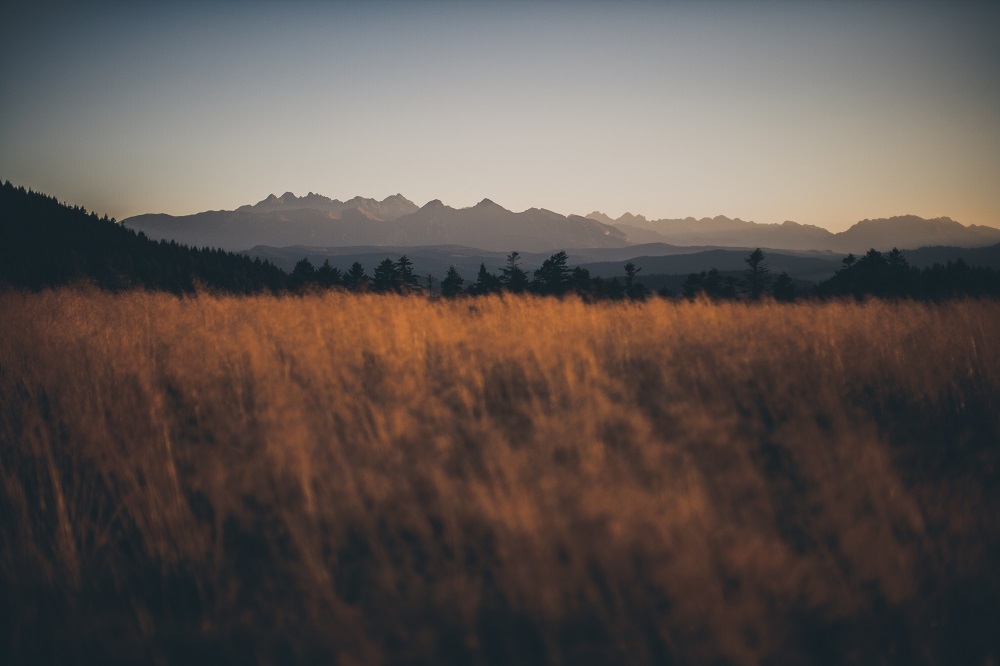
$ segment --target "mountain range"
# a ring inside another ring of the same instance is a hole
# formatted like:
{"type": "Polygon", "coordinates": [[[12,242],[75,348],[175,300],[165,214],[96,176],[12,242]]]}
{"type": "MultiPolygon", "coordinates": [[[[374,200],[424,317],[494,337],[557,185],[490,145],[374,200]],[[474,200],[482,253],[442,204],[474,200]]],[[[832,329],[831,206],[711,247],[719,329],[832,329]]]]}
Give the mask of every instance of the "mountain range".
{"type": "Polygon", "coordinates": [[[515,213],[486,198],[473,207],[455,209],[436,199],[420,207],[399,194],[379,200],[357,196],[344,202],[311,192],[299,198],[288,192],[228,211],[211,211],[183,216],[152,214],[131,217],[122,222],[154,239],[166,239],[193,246],[206,246],[241,251],[257,246],[284,247],[294,246],[329,247],[373,246],[402,247],[459,245],[494,252],[541,252],[593,248],[629,248],[640,243],[665,245],[659,255],[672,253],[668,247],[741,248],[762,247],[789,250],[863,253],[869,249],[913,249],[925,246],[980,247],[1000,243],[1000,229],[983,226],[966,226],[946,217],[926,219],[911,215],[861,221],[838,234],[819,227],[789,221],[779,224],[763,224],[725,217],[646,220],[644,216],[626,213],[615,220],[597,210],[585,216],[563,215],[537,207],[515,213]]]}
{"type": "Polygon", "coordinates": [[[261,245],[280,247],[295,245],[324,246],[393,246],[460,245],[496,251],[522,250],[540,252],[579,247],[621,247],[629,244],[627,235],[615,227],[577,215],[564,216],[544,209],[532,208],[515,214],[486,198],[473,207],[456,210],[436,199],[419,208],[399,194],[379,201],[359,197],[343,202],[310,193],[300,199],[288,192],[280,197],[271,196],[252,206],[243,206],[234,211],[212,211],[184,216],[159,214],[141,215],[123,220],[123,225],[143,232],[152,239],[167,239],[194,246],[209,246],[238,251],[261,245]]]}
{"type": "Polygon", "coordinates": [[[911,249],[928,246],[980,247],[1000,242],[1000,229],[983,226],[965,226],[947,217],[929,219],[908,215],[872,220],[862,220],[843,232],[834,233],[820,227],[788,221],[778,224],[764,224],[724,217],[647,220],[644,216],[627,213],[616,219],[595,210],[586,217],[620,229],[628,235],[630,241],[646,243],[663,242],[679,245],[698,245],[722,247],[766,247],[796,250],[825,250],[844,253],[862,253],[873,247],[879,249],[911,249]]]}

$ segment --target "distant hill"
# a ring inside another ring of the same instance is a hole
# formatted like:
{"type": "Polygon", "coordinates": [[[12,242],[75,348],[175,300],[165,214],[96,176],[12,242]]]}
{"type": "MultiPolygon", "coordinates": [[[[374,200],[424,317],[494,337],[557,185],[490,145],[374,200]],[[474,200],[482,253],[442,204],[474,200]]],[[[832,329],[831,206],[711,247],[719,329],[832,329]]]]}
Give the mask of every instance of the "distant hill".
{"type": "Polygon", "coordinates": [[[1000,243],[990,246],[975,248],[963,248],[936,246],[924,247],[913,250],[908,250],[903,253],[910,265],[919,268],[929,267],[937,263],[943,265],[950,261],[961,260],[971,266],[1000,270],[1000,243]]]}
{"type": "Polygon", "coordinates": [[[547,210],[534,208],[518,213],[510,211],[487,199],[470,208],[456,209],[435,200],[416,210],[410,210],[413,204],[398,194],[379,202],[358,197],[343,203],[310,193],[301,199],[287,193],[281,197],[272,196],[252,206],[243,206],[234,211],[211,211],[188,216],[142,215],[125,219],[123,224],[158,239],[170,239],[190,245],[242,250],[261,245],[276,247],[303,245],[324,247],[369,245],[378,246],[464,245],[494,251],[540,252],[581,247],[619,247],[628,245],[628,238],[622,230],[579,216],[564,216],[547,210]]]}
{"type": "Polygon", "coordinates": [[[766,247],[797,250],[825,250],[847,253],[862,253],[871,248],[888,248],[912,249],[929,245],[976,247],[1000,243],[1000,229],[981,226],[965,226],[946,217],[929,220],[911,215],[858,222],[846,231],[835,234],[823,228],[787,221],[780,224],[762,224],[724,217],[647,220],[644,216],[627,213],[615,220],[595,210],[587,218],[617,227],[627,234],[631,242],[661,242],[676,245],[708,245],[720,247],[766,247]]]}
{"type": "MultiPolygon", "coordinates": [[[[747,267],[745,260],[748,254],[747,250],[723,249],[714,249],[687,254],[678,254],[667,256],[637,256],[630,260],[642,269],[641,276],[657,274],[682,276],[715,268],[723,272],[744,271],[747,267]]],[[[815,282],[830,278],[841,265],[842,255],[824,253],[788,254],[769,250],[765,251],[767,267],[773,275],[786,271],[791,277],[806,281],[815,282]]],[[[624,276],[623,262],[595,262],[581,265],[596,277],[624,276]]]]}

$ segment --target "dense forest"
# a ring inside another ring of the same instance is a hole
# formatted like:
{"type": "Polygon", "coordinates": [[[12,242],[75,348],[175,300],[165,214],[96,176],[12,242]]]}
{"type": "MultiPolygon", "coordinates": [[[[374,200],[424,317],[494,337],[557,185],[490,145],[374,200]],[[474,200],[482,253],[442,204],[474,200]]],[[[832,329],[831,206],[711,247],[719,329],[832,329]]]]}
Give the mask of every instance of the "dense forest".
{"type": "MultiPolygon", "coordinates": [[[[239,294],[305,292],[330,289],[382,293],[421,293],[443,297],[478,296],[504,292],[559,296],[574,294],[587,301],[632,299],[641,301],[654,295],[638,277],[642,269],[631,261],[624,265],[624,279],[592,277],[585,267],[569,267],[566,251],[555,252],[530,274],[521,267],[521,255],[513,250],[498,275],[481,265],[475,279],[465,279],[453,266],[442,280],[431,274],[419,277],[406,254],[394,261],[387,257],[370,273],[357,261],[346,272],[331,266],[328,260],[318,268],[304,257],[289,275],[269,262],[218,249],[196,249],[170,241],[154,241],[107,218],[7,182],[0,186],[0,283],[33,290],[73,283],[87,283],[113,291],[135,288],[166,291],[179,294],[205,290],[239,294]]],[[[764,252],[758,248],[746,257],[747,269],[740,274],[712,269],[688,275],[679,295],[664,289],[656,294],[661,297],[707,298],[717,300],[773,298],[781,302],[806,297],[876,296],[886,298],[938,299],[956,296],[1000,296],[1000,273],[992,268],[970,266],[961,260],[920,269],[910,266],[900,249],[881,252],[873,248],[860,258],[848,254],[835,276],[816,285],[793,280],[787,273],[771,275],[764,252]]]]}
{"type": "Polygon", "coordinates": [[[100,218],[93,212],[59,203],[55,198],[26,190],[6,182],[0,188],[0,282],[22,288],[37,289],[82,281],[113,291],[135,288],[190,293],[199,288],[244,294],[284,290],[287,285],[287,275],[270,263],[215,249],[195,249],[172,242],[153,242],[144,235],[125,228],[106,216],[100,218]]]}

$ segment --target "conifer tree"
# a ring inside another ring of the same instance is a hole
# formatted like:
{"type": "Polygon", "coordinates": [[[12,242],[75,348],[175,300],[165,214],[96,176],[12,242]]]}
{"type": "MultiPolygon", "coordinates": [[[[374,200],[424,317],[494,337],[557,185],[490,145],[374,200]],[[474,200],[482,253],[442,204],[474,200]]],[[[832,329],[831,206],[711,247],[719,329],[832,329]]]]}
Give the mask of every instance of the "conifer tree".
{"type": "Polygon", "coordinates": [[[565,251],[559,251],[543,262],[540,268],[534,271],[534,279],[531,287],[537,292],[542,294],[561,295],[566,291],[569,280],[570,272],[567,266],[568,257],[565,251]]]}
{"type": "Polygon", "coordinates": [[[404,292],[417,290],[419,286],[419,281],[414,271],[412,263],[404,253],[398,260],[395,265],[398,282],[404,292]]]}
{"type": "Polygon", "coordinates": [[[337,286],[342,284],[343,273],[337,268],[333,267],[327,258],[317,272],[317,279],[320,284],[327,288],[337,286]]]}
{"type": "Polygon", "coordinates": [[[500,281],[504,288],[514,293],[521,293],[525,291],[529,288],[530,284],[529,276],[520,266],[521,258],[520,253],[516,251],[512,251],[507,257],[507,264],[501,268],[501,272],[500,281]]]}
{"type": "Polygon", "coordinates": [[[744,283],[748,290],[750,298],[755,300],[760,298],[765,292],[770,279],[763,252],[760,248],[756,248],[745,260],[749,268],[745,271],[746,275],[744,283]]]}
{"type": "Polygon", "coordinates": [[[380,293],[399,292],[400,278],[398,273],[396,264],[390,259],[386,257],[375,269],[372,278],[371,286],[374,291],[380,293]]]}
{"type": "Polygon", "coordinates": [[[484,295],[500,291],[501,287],[500,277],[488,272],[484,263],[481,263],[476,282],[470,288],[470,292],[477,295],[484,295]]]}
{"type": "Polygon", "coordinates": [[[442,297],[453,297],[462,293],[462,287],[464,280],[460,275],[454,265],[449,267],[445,279],[440,283],[442,297]]]}
{"type": "Polygon", "coordinates": [[[354,262],[344,277],[344,286],[352,291],[360,292],[367,291],[368,287],[369,279],[361,263],[359,262],[354,262]]]}
{"type": "Polygon", "coordinates": [[[306,288],[311,284],[315,284],[317,281],[316,269],[308,259],[304,257],[294,267],[290,277],[290,286],[294,289],[302,289],[306,288]]]}

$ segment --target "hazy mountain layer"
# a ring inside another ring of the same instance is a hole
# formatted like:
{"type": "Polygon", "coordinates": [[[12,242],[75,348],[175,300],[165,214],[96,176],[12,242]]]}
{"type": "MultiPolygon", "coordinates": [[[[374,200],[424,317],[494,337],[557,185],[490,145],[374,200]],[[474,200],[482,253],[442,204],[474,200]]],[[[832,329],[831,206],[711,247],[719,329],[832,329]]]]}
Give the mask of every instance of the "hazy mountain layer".
{"type": "Polygon", "coordinates": [[[259,245],[282,247],[291,245],[334,246],[375,245],[380,246],[461,245],[496,251],[540,252],[581,247],[621,247],[629,244],[626,234],[617,228],[580,216],[564,216],[547,210],[534,208],[516,214],[487,199],[470,208],[454,209],[437,200],[395,218],[396,213],[416,206],[398,194],[380,202],[358,197],[345,203],[312,194],[299,198],[287,192],[283,197],[271,196],[253,206],[244,206],[235,211],[213,211],[186,216],[142,215],[123,220],[126,226],[142,231],[153,239],[170,239],[190,245],[242,250],[259,245]]]}
{"type": "Polygon", "coordinates": [[[589,214],[588,218],[618,227],[627,234],[632,242],[663,242],[678,245],[711,245],[721,247],[766,247],[802,250],[824,250],[861,253],[873,247],[884,250],[893,248],[910,249],[932,245],[963,247],[978,247],[1000,242],[1000,229],[981,226],[965,226],[946,217],[926,219],[911,215],[881,219],[860,221],[844,232],[834,233],[820,227],[788,221],[780,224],[762,224],[724,217],[647,220],[644,216],[627,213],[616,220],[596,211],[589,214]]]}

